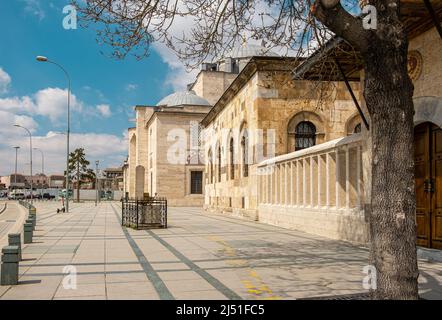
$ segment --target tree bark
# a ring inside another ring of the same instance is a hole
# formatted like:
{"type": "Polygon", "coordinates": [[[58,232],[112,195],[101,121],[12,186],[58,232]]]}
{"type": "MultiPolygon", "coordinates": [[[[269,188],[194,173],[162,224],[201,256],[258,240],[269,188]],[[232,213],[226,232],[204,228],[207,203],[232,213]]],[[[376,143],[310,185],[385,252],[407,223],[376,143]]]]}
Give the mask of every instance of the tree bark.
{"type": "Polygon", "coordinates": [[[79,159],[77,162],[77,202],[80,202],[80,170],[79,166],[80,164],[79,159]]]}
{"type": "Polygon", "coordinates": [[[364,96],[371,119],[372,153],[372,181],[370,227],[371,245],[370,261],[377,269],[377,290],[373,291],[374,299],[418,299],[418,287],[417,283],[418,273],[416,250],[416,228],[415,211],[416,207],[413,152],[414,148],[414,128],[413,119],[414,113],[413,98],[413,86],[407,72],[407,54],[408,44],[405,36],[399,47],[378,43],[373,49],[365,53],[365,68],[366,76],[364,86],[364,96]]]}
{"type": "Polygon", "coordinates": [[[372,297],[376,299],[418,299],[418,271],[416,249],[415,191],[413,146],[414,136],[413,118],[414,114],[413,97],[413,86],[407,71],[408,40],[399,18],[399,0],[372,0],[378,10],[378,30],[364,30],[360,19],[349,17],[338,1],[335,7],[325,6],[318,0],[312,9],[313,14],[323,23],[339,36],[345,39],[359,50],[363,56],[365,72],[364,96],[371,121],[372,151],[372,182],[370,224],[370,262],[376,269],[376,290],[372,290],[372,297]]]}

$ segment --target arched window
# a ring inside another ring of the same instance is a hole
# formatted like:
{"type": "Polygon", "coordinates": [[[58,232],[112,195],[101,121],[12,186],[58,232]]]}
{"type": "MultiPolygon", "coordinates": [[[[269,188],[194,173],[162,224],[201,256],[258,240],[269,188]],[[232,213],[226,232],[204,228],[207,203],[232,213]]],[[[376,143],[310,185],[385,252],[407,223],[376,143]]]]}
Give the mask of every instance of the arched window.
{"type": "Polygon", "coordinates": [[[312,123],[308,121],[302,121],[296,126],[295,135],[295,149],[296,151],[311,147],[315,145],[316,143],[316,128],[313,123],[312,123]]]}
{"type": "Polygon", "coordinates": [[[218,182],[221,182],[221,148],[219,145],[218,150],[218,182]]]}
{"type": "Polygon", "coordinates": [[[354,128],[353,134],[354,133],[361,133],[362,130],[361,123],[358,123],[354,128]]]}
{"type": "Polygon", "coordinates": [[[234,179],[235,177],[235,173],[234,156],[234,139],[232,138],[231,137],[229,147],[230,161],[229,166],[230,164],[230,179],[234,179]]]}
{"type": "Polygon", "coordinates": [[[241,139],[242,155],[242,160],[243,168],[242,166],[243,177],[248,177],[249,173],[249,168],[248,149],[248,138],[247,133],[243,134],[243,135],[241,139]]]}

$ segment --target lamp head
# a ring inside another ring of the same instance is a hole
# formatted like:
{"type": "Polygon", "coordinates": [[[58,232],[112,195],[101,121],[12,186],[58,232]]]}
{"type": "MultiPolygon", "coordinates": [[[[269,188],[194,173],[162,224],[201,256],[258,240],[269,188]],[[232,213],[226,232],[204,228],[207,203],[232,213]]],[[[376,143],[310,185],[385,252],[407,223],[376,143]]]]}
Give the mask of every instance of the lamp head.
{"type": "Polygon", "coordinates": [[[36,59],[37,61],[42,62],[46,62],[48,61],[47,57],[43,56],[37,56],[36,59]]]}

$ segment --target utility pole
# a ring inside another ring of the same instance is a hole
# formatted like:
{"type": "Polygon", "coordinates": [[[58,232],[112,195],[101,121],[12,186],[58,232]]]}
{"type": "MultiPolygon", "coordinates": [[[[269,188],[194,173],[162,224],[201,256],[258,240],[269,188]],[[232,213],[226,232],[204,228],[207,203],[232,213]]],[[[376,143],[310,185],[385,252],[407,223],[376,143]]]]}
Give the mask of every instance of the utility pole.
{"type": "Polygon", "coordinates": [[[29,129],[17,124],[14,124],[15,127],[18,127],[23,129],[28,133],[30,141],[30,186],[31,190],[30,192],[31,204],[33,204],[33,172],[32,167],[33,163],[32,158],[32,149],[33,151],[32,144],[32,134],[30,130],[29,129]]]}
{"type": "Polygon", "coordinates": [[[16,189],[17,185],[17,167],[18,153],[18,149],[21,149],[19,148],[21,147],[17,146],[12,147],[15,149],[15,165],[14,182],[14,186],[16,189]]]}
{"type": "Polygon", "coordinates": [[[95,165],[96,163],[96,176],[95,183],[96,195],[95,206],[97,206],[98,198],[98,170],[99,160],[96,160],[95,165]]]}

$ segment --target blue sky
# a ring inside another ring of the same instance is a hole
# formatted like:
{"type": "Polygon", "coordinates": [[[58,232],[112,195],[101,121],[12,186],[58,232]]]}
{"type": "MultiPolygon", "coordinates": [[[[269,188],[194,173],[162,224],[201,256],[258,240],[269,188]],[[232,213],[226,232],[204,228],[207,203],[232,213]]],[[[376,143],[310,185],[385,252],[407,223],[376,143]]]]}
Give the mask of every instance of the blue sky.
{"type": "MultiPolygon", "coordinates": [[[[1,0],[0,6],[0,88],[0,175],[9,174],[14,168],[14,151],[10,146],[17,145],[22,147],[20,151],[19,172],[28,172],[26,164],[29,160],[28,143],[25,136],[25,131],[12,127],[13,122],[18,122],[31,128],[35,137],[34,144],[45,152],[46,158],[46,173],[55,173],[63,171],[64,136],[52,133],[66,130],[65,100],[67,84],[63,73],[54,65],[36,62],[35,56],[43,55],[63,65],[69,72],[72,80],[73,104],[72,118],[73,146],[84,145],[91,161],[101,160],[104,166],[118,165],[127,153],[124,133],[128,127],[132,126],[133,106],[137,104],[155,104],[164,96],[184,86],[191,78],[169,52],[160,46],[152,50],[150,56],[140,61],[131,56],[120,62],[100,53],[102,49],[97,43],[93,26],[88,29],[64,30],[62,23],[65,16],[62,11],[63,7],[69,4],[68,0],[15,0],[9,1],[1,0]]],[[[35,170],[39,171],[40,156],[34,156],[35,170]]]]}

